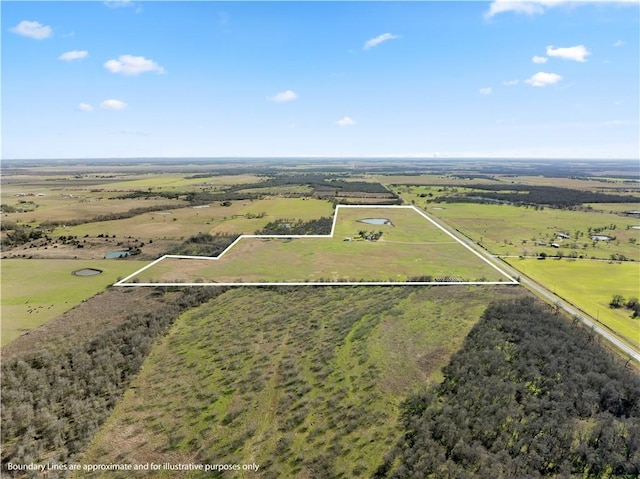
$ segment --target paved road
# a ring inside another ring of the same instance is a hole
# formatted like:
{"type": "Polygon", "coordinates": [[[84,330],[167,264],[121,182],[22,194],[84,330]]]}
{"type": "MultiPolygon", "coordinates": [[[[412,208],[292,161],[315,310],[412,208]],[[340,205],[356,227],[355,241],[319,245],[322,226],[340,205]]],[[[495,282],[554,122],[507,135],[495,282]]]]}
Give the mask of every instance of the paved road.
{"type": "Polygon", "coordinates": [[[509,274],[514,278],[519,278],[519,283],[531,290],[551,303],[556,305],[574,317],[578,317],[585,325],[617,347],[624,355],[634,359],[636,362],[640,363],[640,351],[622,340],[610,331],[606,329],[602,326],[593,318],[580,311],[570,304],[565,304],[565,301],[543,286],[529,278],[522,277],[521,273],[516,270],[509,265],[490,254],[483,248],[452,227],[420,208],[424,213],[428,215],[431,219],[467,245],[479,253],[488,260],[509,274]]]}

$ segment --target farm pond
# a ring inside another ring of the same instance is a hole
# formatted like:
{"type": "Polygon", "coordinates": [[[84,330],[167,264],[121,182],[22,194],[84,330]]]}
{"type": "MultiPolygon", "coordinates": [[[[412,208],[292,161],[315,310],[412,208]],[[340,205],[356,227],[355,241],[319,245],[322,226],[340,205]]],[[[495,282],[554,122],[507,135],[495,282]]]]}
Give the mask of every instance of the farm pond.
{"type": "Polygon", "coordinates": [[[103,272],[102,270],[93,268],[84,268],[79,270],[73,271],[72,275],[84,277],[88,276],[92,276],[100,274],[103,272]]]}
{"type": "Polygon", "coordinates": [[[126,257],[130,255],[130,251],[116,251],[112,252],[109,252],[104,255],[104,259],[105,258],[109,259],[126,257]]]}
{"type": "Polygon", "coordinates": [[[359,222],[368,224],[379,225],[388,225],[393,226],[392,222],[389,219],[385,218],[364,218],[366,219],[361,219],[357,221],[359,222]]]}

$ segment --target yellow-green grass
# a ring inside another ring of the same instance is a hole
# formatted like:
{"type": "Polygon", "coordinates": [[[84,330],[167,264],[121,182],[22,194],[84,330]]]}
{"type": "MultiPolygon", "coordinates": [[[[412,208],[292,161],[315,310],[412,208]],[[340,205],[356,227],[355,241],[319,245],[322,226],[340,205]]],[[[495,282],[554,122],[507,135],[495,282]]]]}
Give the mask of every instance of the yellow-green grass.
{"type": "Polygon", "coordinates": [[[575,211],[547,208],[539,209],[509,205],[497,205],[458,203],[430,203],[425,205],[423,201],[417,201],[418,205],[425,207],[426,211],[440,218],[486,248],[490,253],[502,255],[534,255],[543,252],[549,255],[555,255],[561,252],[568,257],[573,251],[579,256],[609,259],[612,254],[622,254],[631,259],[640,260],[640,231],[630,227],[639,224],[636,218],[609,213],[606,205],[601,205],[607,212],[575,211]],[[614,241],[592,241],[588,232],[588,228],[608,227],[616,224],[616,229],[605,229],[600,234],[617,237],[614,241]],[[557,238],[557,233],[569,233],[571,238],[564,240],[557,238]],[[536,242],[547,243],[547,246],[536,245],[536,242]],[[550,247],[554,241],[560,248],[550,247]],[[576,237],[579,230],[580,237],[576,237]]]}
{"type": "Polygon", "coordinates": [[[544,285],[566,300],[589,314],[636,346],[640,348],[640,318],[632,319],[630,310],[623,308],[615,309],[609,308],[609,303],[614,295],[619,294],[627,299],[640,296],[640,265],[636,263],[620,263],[601,261],[579,260],[562,260],[510,259],[508,263],[523,273],[544,285]]]}
{"type": "Polygon", "coordinates": [[[476,256],[451,237],[440,230],[412,209],[386,208],[340,208],[333,237],[280,239],[243,238],[217,260],[184,259],[168,258],[135,276],[135,280],[146,283],[153,282],[288,282],[311,281],[380,281],[403,282],[417,276],[455,277],[462,281],[508,281],[506,277],[476,256]],[[390,220],[393,225],[372,225],[359,221],[367,218],[382,218],[390,220]],[[382,237],[377,241],[367,241],[361,238],[360,231],[366,234],[382,232],[382,237]]]}
{"type": "Polygon", "coordinates": [[[75,260],[3,259],[1,266],[1,344],[6,344],[17,338],[25,331],[38,327],[58,315],[68,310],[112,284],[119,279],[142,267],[146,263],[135,261],[101,260],[75,260]],[[102,269],[102,274],[82,277],[73,275],[72,272],[85,268],[102,269]]]}
{"type": "MultiPolygon", "coordinates": [[[[344,477],[371,477],[386,452],[402,434],[397,419],[401,400],[441,379],[441,369],[461,344],[489,300],[523,293],[519,288],[456,287],[448,288],[302,288],[280,291],[257,288],[234,289],[180,317],[166,337],[155,346],[132,385],[83,456],[81,463],[260,463],[259,477],[320,477],[317,468],[321,462],[330,478],[344,471],[344,477]]],[[[140,474],[145,477],[211,477],[204,473],[149,472],[140,474]]],[[[92,473],[92,477],[125,478],[127,473],[92,473]]]]}

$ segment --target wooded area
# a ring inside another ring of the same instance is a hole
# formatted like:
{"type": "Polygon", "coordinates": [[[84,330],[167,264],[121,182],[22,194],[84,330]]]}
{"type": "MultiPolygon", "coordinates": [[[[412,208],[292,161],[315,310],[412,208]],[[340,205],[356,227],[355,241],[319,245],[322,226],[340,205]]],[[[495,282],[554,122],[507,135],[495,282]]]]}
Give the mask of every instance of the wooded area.
{"type": "Polygon", "coordinates": [[[8,462],[16,464],[39,463],[45,460],[64,463],[70,461],[84,448],[118,401],[147,356],[156,337],[165,332],[181,313],[225,292],[225,288],[187,288],[164,297],[167,288],[158,288],[157,306],[147,311],[131,313],[125,321],[113,328],[99,332],[92,340],[77,345],[75,349],[58,354],[51,352],[41,352],[13,357],[2,361],[2,409],[1,413],[2,437],[2,475],[6,474],[8,462]]]}
{"type": "Polygon", "coordinates": [[[593,332],[567,322],[553,312],[536,304],[531,298],[491,304],[467,338],[463,347],[444,370],[445,380],[435,388],[408,398],[404,404],[401,419],[406,432],[404,438],[387,456],[375,477],[408,478],[428,477],[449,478],[531,478],[536,477],[637,478],[640,473],[640,378],[601,346],[593,332]]]}

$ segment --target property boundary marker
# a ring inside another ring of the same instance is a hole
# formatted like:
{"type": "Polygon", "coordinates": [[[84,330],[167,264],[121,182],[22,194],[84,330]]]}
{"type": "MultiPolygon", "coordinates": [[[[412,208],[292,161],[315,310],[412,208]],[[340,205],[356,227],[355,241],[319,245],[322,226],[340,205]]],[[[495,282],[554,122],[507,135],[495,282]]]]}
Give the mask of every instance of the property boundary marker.
{"type": "Polygon", "coordinates": [[[437,285],[441,286],[454,285],[495,285],[520,284],[517,280],[444,228],[415,206],[411,205],[337,205],[334,214],[331,231],[326,235],[241,235],[217,256],[164,255],[113,284],[113,286],[130,287],[169,286],[342,286],[389,286],[418,285],[437,285]],[[412,209],[421,216],[507,278],[507,282],[498,281],[442,282],[394,281],[378,282],[330,282],[204,282],[130,283],[128,281],[147,269],[167,258],[209,260],[215,261],[220,259],[240,241],[245,238],[268,238],[281,239],[304,238],[333,238],[339,212],[341,208],[386,209],[412,209]]]}

